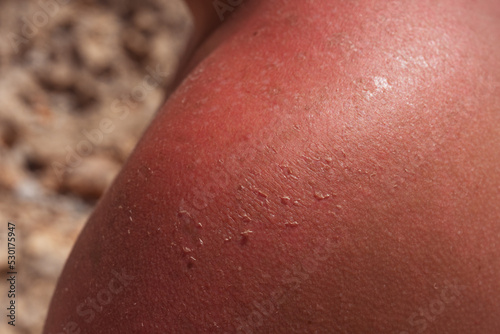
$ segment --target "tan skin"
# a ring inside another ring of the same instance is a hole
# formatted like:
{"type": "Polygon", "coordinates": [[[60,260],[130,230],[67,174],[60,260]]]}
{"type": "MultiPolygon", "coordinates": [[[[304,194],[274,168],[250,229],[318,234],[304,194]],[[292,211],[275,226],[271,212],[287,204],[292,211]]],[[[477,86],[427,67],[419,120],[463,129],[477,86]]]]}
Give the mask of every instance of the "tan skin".
{"type": "MultiPolygon", "coordinates": [[[[189,74],[167,102],[85,227],[66,265],[53,299],[44,333],[424,333],[496,334],[500,332],[500,90],[500,6],[497,1],[402,1],[397,3],[365,1],[310,1],[256,0],[244,4],[208,37],[195,37],[196,52],[187,67],[189,74]],[[112,291],[109,304],[105,298],[108,290],[112,291]]],[[[201,19],[209,30],[216,24],[210,19],[201,19]]]]}
{"type": "Polygon", "coordinates": [[[185,1],[189,8],[191,13],[194,25],[192,34],[183,56],[182,59],[182,63],[179,68],[180,75],[179,76],[179,81],[186,76],[186,68],[188,61],[192,58],[193,54],[213,31],[222,23],[217,16],[216,12],[214,11],[212,2],[208,0],[187,0],[185,1]]]}

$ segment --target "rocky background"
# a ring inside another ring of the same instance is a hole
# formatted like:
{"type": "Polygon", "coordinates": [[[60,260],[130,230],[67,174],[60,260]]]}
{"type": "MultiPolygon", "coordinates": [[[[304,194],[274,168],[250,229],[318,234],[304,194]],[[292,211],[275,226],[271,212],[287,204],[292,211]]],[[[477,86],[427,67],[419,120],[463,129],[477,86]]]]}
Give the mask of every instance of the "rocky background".
{"type": "Polygon", "coordinates": [[[112,181],[146,127],[168,94],[173,75],[191,26],[187,10],[181,0],[9,0],[0,2],[0,268],[2,275],[0,298],[1,311],[0,333],[40,333],[55,284],[75,240],[97,201],[112,181]],[[16,236],[18,283],[16,328],[6,325],[5,308],[8,304],[5,274],[8,270],[6,236],[8,220],[16,223],[16,236]]]}

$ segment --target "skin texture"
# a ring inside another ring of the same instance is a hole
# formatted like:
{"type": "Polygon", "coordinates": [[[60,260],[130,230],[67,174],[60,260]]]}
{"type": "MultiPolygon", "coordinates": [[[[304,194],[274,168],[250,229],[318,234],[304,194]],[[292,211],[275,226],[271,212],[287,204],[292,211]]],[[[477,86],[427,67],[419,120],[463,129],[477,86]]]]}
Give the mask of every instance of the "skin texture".
{"type": "Polygon", "coordinates": [[[196,65],[159,113],[106,196],[101,201],[78,240],[62,274],[52,302],[44,333],[443,333],[500,334],[500,6],[498,1],[293,1],[269,0],[248,2],[210,36],[193,60],[196,65]]]}
{"type": "Polygon", "coordinates": [[[194,24],[192,32],[183,57],[179,66],[178,74],[174,84],[176,87],[190,71],[194,65],[192,61],[188,62],[193,58],[193,53],[201,49],[200,47],[207,38],[222,22],[214,10],[213,7],[212,1],[208,0],[186,0],[185,2],[189,9],[194,24]],[[185,67],[189,64],[189,68],[185,67]]]}

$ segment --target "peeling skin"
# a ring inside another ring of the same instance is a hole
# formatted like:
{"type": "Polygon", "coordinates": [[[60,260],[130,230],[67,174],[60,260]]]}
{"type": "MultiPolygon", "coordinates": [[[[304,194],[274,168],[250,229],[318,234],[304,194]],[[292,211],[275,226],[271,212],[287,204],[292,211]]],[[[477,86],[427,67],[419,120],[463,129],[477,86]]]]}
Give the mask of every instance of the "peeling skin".
{"type": "Polygon", "coordinates": [[[236,333],[241,325],[256,333],[413,333],[426,326],[425,333],[495,334],[500,332],[500,155],[500,33],[500,6],[497,1],[308,1],[260,0],[247,2],[210,37],[194,57],[193,69],[166,103],[83,230],[61,276],[50,309],[44,334],[61,332],[61,325],[77,319],[81,333],[148,333],[141,325],[154,324],[165,333],[236,333]],[[74,312],[85,297],[96,295],[108,281],[113,267],[137,278],[88,324],[74,312]],[[258,303],[276,310],[256,325],[249,318],[260,310],[258,303]],[[438,316],[428,304],[435,299],[450,301],[438,316]],[[448,282],[455,287],[444,294],[433,286],[448,282]],[[182,220],[181,210],[190,213],[182,220]],[[244,212],[252,221],[242,220],[244,212]]]}

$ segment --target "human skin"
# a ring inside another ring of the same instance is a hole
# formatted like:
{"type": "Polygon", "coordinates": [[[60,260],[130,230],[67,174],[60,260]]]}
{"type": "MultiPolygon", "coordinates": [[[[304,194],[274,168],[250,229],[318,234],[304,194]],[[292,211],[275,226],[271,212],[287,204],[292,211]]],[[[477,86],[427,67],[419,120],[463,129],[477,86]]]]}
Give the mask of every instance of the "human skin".
{"type": "Polygon", "coordinates": [[[81,234],[65,266],[52,301],[44,333],[445,333],[500,334],[500,60],[500,3],[496,1],[310,1],[258,0],[245,3],[207,39],[192,61],[192,69],[156,117],[107,194],[102,199],[81,234]]]}
{"type": "Polygon", "coordinates": [[[185,0],[185,4],[188,6],[193,24],[193,28],[183,56],[180,63],[176,79],[174,85],[179,84],[182,79],[189,73],[189,69],[193,67],[192,61],[194,60],[193,53],[203,51],[201,45],[205,42],[207,38],[222,22],[214,10],[212,1],[208,0],[185,0]]]}

